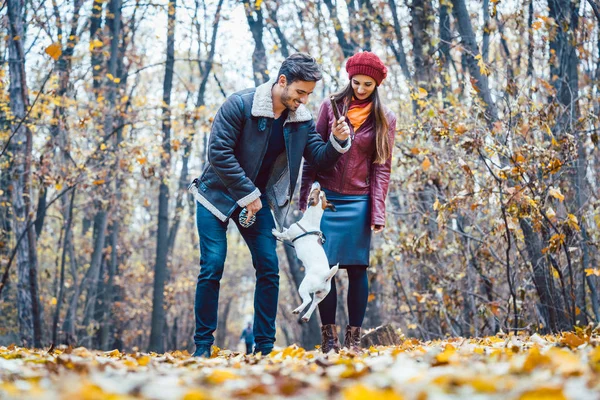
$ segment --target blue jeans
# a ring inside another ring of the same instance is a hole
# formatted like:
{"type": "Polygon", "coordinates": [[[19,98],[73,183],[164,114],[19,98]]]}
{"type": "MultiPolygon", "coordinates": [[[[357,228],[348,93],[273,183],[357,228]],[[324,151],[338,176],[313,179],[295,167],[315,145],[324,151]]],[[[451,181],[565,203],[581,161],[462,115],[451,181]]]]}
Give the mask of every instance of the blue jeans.
{"type": "MultiPolygon", "coordinates": [[[[279,279],[278,260],[276,252],[276,241],[271,231],[275,226],[271,212],[265,199],[261,198],[263,207],[256,215],[256,222],[248,228],[244,228],[239,224],[238,217],[241,209],[236,210],[230,219],[235,222],[251,253],[257,279],[254,296],[254,319],[253,330],[257,351],[267,352],[272,350],[275,339],[275,320],[277,312],[279,285],[279,279]]],[[[196,328],[194,338],[195,344],[201,346],[212,345],[214,341],[213,333],[217,326],[219,289],[224,267],[227,250],[227,244],[226,233],[228,222],[222,222],[197,201],[196,221],[200,239],[200,272],[198,276],[195,298],[195,312],[196,328]]]]}

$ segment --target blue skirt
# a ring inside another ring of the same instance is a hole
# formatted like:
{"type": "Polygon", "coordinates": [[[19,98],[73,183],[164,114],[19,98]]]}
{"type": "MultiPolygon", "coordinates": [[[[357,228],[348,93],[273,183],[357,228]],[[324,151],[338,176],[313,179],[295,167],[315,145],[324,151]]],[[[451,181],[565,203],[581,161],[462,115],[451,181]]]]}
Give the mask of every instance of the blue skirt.
{"type": "Polygon", "coordinates": [[[369,195],[345,195],[324,189],[328,201],[335,205],[337,211],[325,210],[321,222],[321,229],[325,236],[324,248],[330,265],[340,264],[340,267],[354,265],[368,265],[371,239],[371,211],[369,195]]]}

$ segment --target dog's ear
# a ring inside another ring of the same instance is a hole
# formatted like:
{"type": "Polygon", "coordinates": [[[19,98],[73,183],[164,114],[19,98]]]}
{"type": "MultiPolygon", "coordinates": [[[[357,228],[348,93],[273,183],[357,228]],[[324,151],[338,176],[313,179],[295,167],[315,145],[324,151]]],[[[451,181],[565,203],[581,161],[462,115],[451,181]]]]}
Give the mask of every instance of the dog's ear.
{"type": "Polygon", "coordinates": [[[327,202],[325,209],[328,209],[334,212],[337,211],[335,205],[333,203],[327,202]]]}
{"type": "Polygon", "coordinates": [[[328,281],[333,278],[338,271],[339,267],[339,263],[338,263],[330,269],[329,273],[326,279],[326,281],[328,281]]]}

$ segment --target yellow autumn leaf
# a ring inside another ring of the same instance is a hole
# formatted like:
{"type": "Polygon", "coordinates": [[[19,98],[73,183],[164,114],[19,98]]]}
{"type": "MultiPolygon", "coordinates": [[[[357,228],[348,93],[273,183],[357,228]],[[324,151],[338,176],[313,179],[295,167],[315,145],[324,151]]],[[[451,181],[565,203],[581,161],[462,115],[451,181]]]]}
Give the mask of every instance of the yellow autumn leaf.
{"type": "Polygon", "coordinates": [[[207,376],[206,381],[214,385],[218,385],[229,380],[237,379],[241,378],[233,372],[227,370],[223,370],[215,369],[207,376]]]}
{"type": "Polygon", "coordinates": [[[480,378],[476,378],[469,382],[469,383],[477,392],[482,393],[494,393],[498,390],[492,379],[486,379],[482,377],[478,377],[480,378]]]}
{"type": "Polygon", "coordinates": [[[560,189],[555,188],[551,187],[549,190],[549,195],[557,199],[561,202],[564,201],[564,196],[560,191],[560,189]]]}
{"type": "Polygon", "coordinates": [[[537,30],[541,28],[542,26],[542,22],[540,21],[536,21],[532,23],[532,28],[535,30],[537,30]]]}
{"type": "Polygon", "coordinates": [[[366,386],[362,384],[357,384],[347,388],[343,390],[342,395],[344,400],[363,400],[368,399],[391,400],[403,400],[403,397],[390,389],[373,389],[366,386]]]}
{"type": "Polygon", "coordinates": [[[456,348],[450,344],[448,344],[443,351],[436,356],[433,365],[441,365],[449,363],[451,359],[454,355],[456,352],[456,348]]]}
{"type": "Polygon", "coordinates": [[[567,397],[563,393],[561,388],[545,387],[526,391],[519,398],[519,400],[567,400],[567,397]]]}
{"type": "Polygon", "coordinates": [[[118,349],[114,349],[114,350],[107,352],[105,352],[106,356],[116,358],[118,358],[122,356],[122,354],[118,349]]]}
{"type": "Polygon", "coordinates": [[[584,271],[586,274],[586,276],[592,276],[590,275],[600,276],[600,269],[595,268],[593,269],[585,269],[584,271]]]}
{"type": "Polygon", "coordinates": [[[53,297],[51,300],[51,305],[55,305],[57,304],[57,300],[56,297],[53,297]]]}
{"type": "Polygon", "coordinates": [[[565,332],[561,340],[562,344],[567,346],[572,349],[574,349],[582,345],[583,344],[588,343],[584,339],[578,336],[571,332],[565,332]]]}
{"type": "Polygon", "coordinates": [[[263,0],[256,0],[255,7],[258,10],[259,9],[261,5],[263,0]]]}
{"type": "Polygon", "coordinates": [[[483,60],[482,55],[480,54],[475,57],[475,58],[477,61],[479,69],[481,74],[486,76],[490,75],[490,71],[489,69],[483,60]]]}
{"type": "Polygon", "coordinates": [[[95,48],[99,48],[103,46],[103,42],[97,39],[95,39],[91,41],[89,47],[90,51],[94,50],[95,48]]]}
{"type": "Polygon", "coordinates": [[[137,359],[137,362],[139,366],[145,366],[149,364],[151,360],[151,357],[147,355],[145,355],[137,359]]]}
{"type": "Polygon", "coordinates": [[[105,180],[103,179],[98,179],[100,180],[96,180],[92,183],[95,185],[101,185],[105,183],[105,180]]]}
{"type": "Polygon", "coordinates": [[[55,188],[57,191],[61,191],[63,187],[64,186],[60,183],[56,183],[55,188]]]}
{"type": "Polygon", "coordinates": [[[427,97],[428,93],[427,90],[421,87],[419,87],[418,90],[418,96],[419,98],[423,98],[427,97]]]}
{"type": "Polygon", "coordinates": [[[201,390],[197,389],[194,389],[189,391],[183,396],[182,400],[206,400],[210,398],[210,397],[204,394],[201,390]]]}
{"type": "Polygon", "coordinates": [[[103,142],[100,147],[100,150],[106,150],[107,147],[103,142]]]}
{"type": "Polygon", "coordinates": [[[599,372],[600,372],[600,346],[595,348],[594,349],[589,355],[589,364],[594,371],[599,372]]]}
{"type": "Polygon", "coordinates": [[[421,166],[422,167],[424,171],[426,171],[430,168],[432,164],[428,157],[425,157],[425,158],[422,163],[421,166]]]}
{"type": "Polygon", "coordinates": [[[60,43],[53,43],[46,48],[45,51],[49,56],[55,60],[59,59],[62,53],[60,43]]]}
{"type": "Polygon", "coordinates": [[[577,218],[576,216],[572,214],[568,214],[567,217],[567,225],[572,229],[578,231],[580,231],[580,227],[579,227],[577,218]]]}

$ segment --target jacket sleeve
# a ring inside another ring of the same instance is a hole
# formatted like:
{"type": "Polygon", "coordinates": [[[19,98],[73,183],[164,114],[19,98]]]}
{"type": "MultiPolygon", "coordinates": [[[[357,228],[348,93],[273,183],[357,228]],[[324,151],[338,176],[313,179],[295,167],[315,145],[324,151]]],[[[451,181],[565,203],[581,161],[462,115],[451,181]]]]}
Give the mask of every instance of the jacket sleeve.
{"type": "Polygon", "coordinates": [[[208,159],[214,170],[233,198],[237,202],[240,207],[244,207],[260,197],[261,192],[247,176],[237,160],[234,151],[241,135],[244,123],[243,100],[237,95],[231,95],[220,108],[216,115],[212,126],[208,149],[208,159]]]}
{"type": "MultiPolygon", "coordinates": [[[[303,169],[302,173],[299,203],[299,207],[303,212],[307,207],[307,201],[310,189],[317,175],[317,169],[305,158],[303,165],[303,169]]],[[[326,101],[324,101],[320,108],[315,129],[325,143],[330,135],[331,126],[329,122],[329,114],[326,101]]]]}
{"type": "Polygon", "coordinates": [[[329,134],[329,120],[326,100],[321,106],[316,127],[311,120],[307,142],[304,151],[303,156],[310,164],[314,168],[318,171],[332,168],[342,155],[350,149],[352,139],[348,138],[346,143],[343,145],[338,142],[333,135],[329,134]]]}
{"type": "MultiPolygon", "coordinates": [[[[384,164],[372,164],[371,173],[371,224],[385,226],[386,217],[385,208],[385,203],[388,191],[391,169],[392,158],[390,153],[390,156],[384,164]]],[[[389,129],[388,136],[391,148],[393,153],[396,125],[396,119],[393,115],[389,122],[389,129]]]]}

